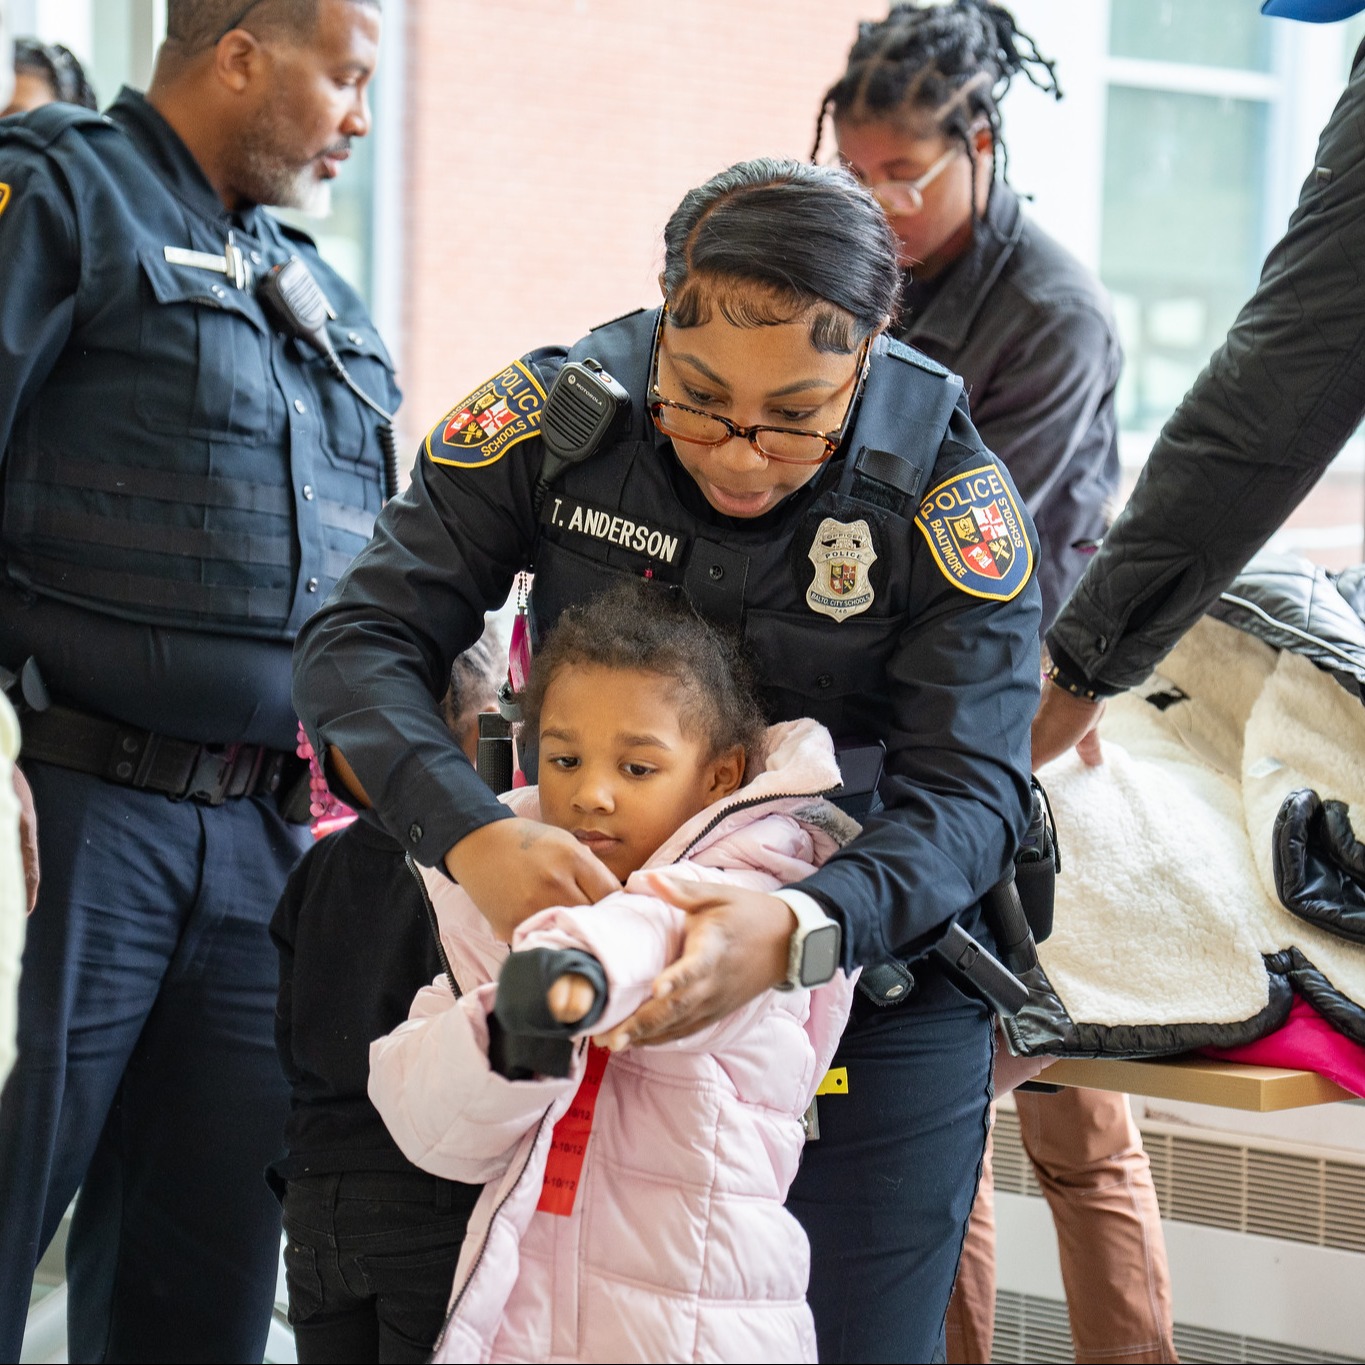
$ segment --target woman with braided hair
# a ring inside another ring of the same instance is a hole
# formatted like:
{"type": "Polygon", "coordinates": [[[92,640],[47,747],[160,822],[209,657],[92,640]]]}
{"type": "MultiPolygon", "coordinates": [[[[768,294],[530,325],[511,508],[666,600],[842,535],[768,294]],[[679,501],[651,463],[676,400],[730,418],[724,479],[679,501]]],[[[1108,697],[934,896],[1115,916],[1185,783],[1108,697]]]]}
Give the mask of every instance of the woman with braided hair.
{"type": "Polygon", "coordinates": [[[825,95],[817,128],[816,155],[828,115],[843,164],[874,191],[899,239],[903,280],[899,337],[964,376],[975,421],[1026,497],[1045,548],[1039,571],[1046,624],[1058,611],[1104,531],[1119,475],[1114,394],[1121,358],[1109,301],[1092,274],[1025,216],[1011,187],[999,103],[1019,72],[1044,92],[1060,98],[1054,68],[1003,7],[980,0],[955,0],[946,4],[897,3],[884,20],[862,22],[844,73],[825,95]]]}
{"type": "MultiPolygon", "coordinates": [[[[828,120],[843,164],[878,197],[898,238],[903,278],[898,337],[963,376],[982,440],[1008,466],[1035,519],[1042,548],[1039,566],[1045,626],[1060,609],[1105,530],[1119,475],[1114,397],[1121,357],[1108,299],[1091,273],[1026,217],[1010,184],[999,102],[1021,72],[1038,89],[1060,99],[1054,66],[1004,7],[981,0],[953,0],[945,4],[897,3],[884,20],[862,22],[844,71],[821,103],[814,156],[828,120]]],[[[1173,1361],[1168,1273],[1150,1169],[1124,1096],[1073,1090],[1054,1095],[1018,1095],[1022,1136],[1057,1223],[1077,1359],[1173,1361]]],[[[989,1150],[947,1322],[949,1360],[986,1362],[991,1356],[995,1285],[993,1204],[989,1150]]]]}
{"type": "Polygon", "coordinates": [[[59,44],[45,44],[33,38],[17,38],[14,44],[14,86],[10,101],[0,112],[0,116],[23,113],[56,101],[75,104],[91,109],[98,108],[97,99],[80,62],[68,48],[59,44]]]}

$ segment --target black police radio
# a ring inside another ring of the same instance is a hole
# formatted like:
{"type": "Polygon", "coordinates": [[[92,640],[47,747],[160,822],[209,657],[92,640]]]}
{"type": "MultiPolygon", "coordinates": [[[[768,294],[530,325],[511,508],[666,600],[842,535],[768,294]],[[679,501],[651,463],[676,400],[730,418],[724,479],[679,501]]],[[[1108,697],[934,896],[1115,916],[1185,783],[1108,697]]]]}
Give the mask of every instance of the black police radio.
{"type": "Polygon", "coordinates": [[[360,400],[383,419],[384,425],[378,429],[383,458],[383,495],[386,502],[397,493],[398,477],[396,439],[393,427],[393,416],[360,388],[349,374],[333,346],[326,324],[329,316],[335,316],[319,286],[305,263],[296,256],[271,268],[257,286],[257,297],[268,317],[281,332],[308,343],[321,354],[330,371],[360,400]]]}
{"type": "Polygon", "coordinates": [[[582,362],[568,361],[562,366],[549,391],[539,427],[544,456],[535,491],[534,506],[538,513],[551,484],[567,468],[582,462],[596,452],[629,411],[630,397],[626,389],[595,360],[590,358],[582,362]]]}

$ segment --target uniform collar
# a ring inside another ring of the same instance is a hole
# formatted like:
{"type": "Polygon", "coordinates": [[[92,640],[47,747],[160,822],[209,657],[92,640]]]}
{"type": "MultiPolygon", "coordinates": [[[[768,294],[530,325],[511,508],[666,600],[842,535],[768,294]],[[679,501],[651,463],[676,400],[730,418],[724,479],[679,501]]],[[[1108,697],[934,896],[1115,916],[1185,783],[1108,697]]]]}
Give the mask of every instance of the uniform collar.
{"type": "Polygon", "coordinates": [[[211,222],[237,227],[249,233],[254,232],[259,211],[255,205],[233,214],[227,210],[198,162],[174,129],[140,92],[124,86],[106,114],[125,132],[172,192],[197,215],[211,222]]]}
{"type": "Polygon", "coordinates": [[[902,336],[908,343],[918,346],[927,341],[952,353],[964,347],[979,311],[1022,237],[1024,221],[1017,196],[1007,185],[997,182],[992,188],[984,219],[975,224],[971,243],[966,252],[945,271],[940,287],[921,312],[909,319],[902,336]]]}

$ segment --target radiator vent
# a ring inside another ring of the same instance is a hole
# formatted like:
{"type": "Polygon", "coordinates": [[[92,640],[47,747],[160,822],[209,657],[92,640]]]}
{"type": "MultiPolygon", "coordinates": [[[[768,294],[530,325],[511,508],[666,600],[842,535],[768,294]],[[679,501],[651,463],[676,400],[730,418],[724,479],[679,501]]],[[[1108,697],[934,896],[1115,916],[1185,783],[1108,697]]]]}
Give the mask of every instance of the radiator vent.
{"type": "MultiPolygon", "coordinates": [[[[1065,1304],[1051,1299],[1000,1290],[997,1294],[996,1321],[992,1358],[994,1362],[1036,1362],[1040,1365],[1070,1365],[1074,1358],[1065,1304]]],[[[1360,1358],[1315,1350],[1214,1330],[1188,1327],[1177,1323],[1174,1328],[1174,1338],[1180,1360],[1187,1365],[1254,1362],[1269,1365],[1309,1365],[1360,1365],[1360,1358]]]]}
{"type": "MultiPolygon", "coordinates": [[[[1365,1166],[1306,1153],[1258,1148],[1233,1141],[1209,1141],[1181,1133],[1144,1129],[1143,1136],[1163,1217],[1353,1252],[1365,1252],[1365,1166]]],[[[996,1188],[1015,1194],[1037,1195],[1041,1192],[1020,1139],[1018,1117],[1011,1109],[999,1109],[993,1143],[996,1188]]]]}

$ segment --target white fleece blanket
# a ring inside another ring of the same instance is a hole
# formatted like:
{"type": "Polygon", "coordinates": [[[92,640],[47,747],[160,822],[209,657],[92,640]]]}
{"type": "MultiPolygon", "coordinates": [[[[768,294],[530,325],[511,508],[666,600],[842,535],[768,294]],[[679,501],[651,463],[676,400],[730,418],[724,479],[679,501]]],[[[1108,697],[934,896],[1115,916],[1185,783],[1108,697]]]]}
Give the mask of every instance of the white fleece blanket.
{"type": "Polygon", "coordinates": [[[1255,1017],[1268,1004],[1268,978],[1261,956],[1295,945],[1342,994],[1365,1007],[1365,950],[1295,918],[1278,903],[1271,864],[1271,830],[1284,796],[1299,786],[1348,803],[1358,838],[1365,830],[1365,708],[1328,675],[1298,655],[1278,652],[1235,628],[1205,617],[1142,688],[1111,701],[1101,727],[1105,764],[1088,770],[1072,752],[1039,773],[1053,805],[1062,855],[1053,934],[1039,949],[1043,968],[1075,1023],[1130,1024],[1234,1023],[1255,1017]],[[1144,698],[1175,689],[1186,696],[1160,709],[1144,698]]]}

